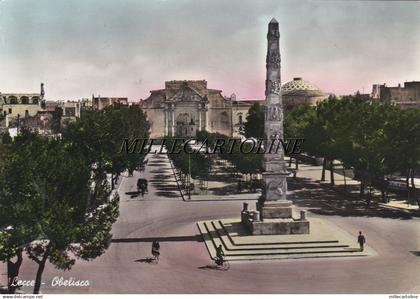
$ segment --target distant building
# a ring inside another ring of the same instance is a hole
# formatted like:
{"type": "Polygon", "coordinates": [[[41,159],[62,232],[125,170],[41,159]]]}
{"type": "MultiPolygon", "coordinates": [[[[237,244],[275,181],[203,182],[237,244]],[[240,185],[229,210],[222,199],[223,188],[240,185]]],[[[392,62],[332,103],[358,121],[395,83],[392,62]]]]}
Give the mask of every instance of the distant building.
{"type": "Polygon", "coordinates": [[[232,124],[233,128],[232,136],[237,137],[244,133],[245,124],[248,114],[249,110],[253,104],[257,102],[261,104],[262,105],[264,105],[264,101],[256,99],[244,99],[236,100],[235,94],[231,96],[232,104],[232,109],[231,113],[232,117],[232,124]]]}
{"type": "Polygon", "coordinates": [[[32,132],[36,132],[42,135],[53,135],[52,131],[51,126],[53,119],[53,115],[47,111],[40,111],[35,115],[17,119],[15,118],[10,121],[9,126],[9,130],[15,128],[18,130],[23,129],[23,128],[32,132]]]}
{"type": "Polygon", "coordinates": [[[405,82],[403,88],[400,83],[395,87],[389,87],[384,84],[373,84],[371,96],[372,100],[382,104],[386,104],[393,105],[397,106],[401,108],[408,108],[415,107],[420,108],[420,81],[413,81],[409,82],[405,82]]]}
{"type": "Polygon", "coordinates": [[[35,116],[38,112],[42,110],[42,105],[44,98],[45,93],[44,90],[44,85],[45,84],[41,83],[40,93],[0,93],[0,126],[9,127],[9,123],[15,121],[13,120],[31,116],[35,116]]]}
{"type": "Polygon", "coordinates": [[[303,105],[313,106],[327,98],[327,95],[314,85],[306,81],[299,77],[298,77],[282,85],[282,96],[283,106],[286,111],[289,111],[298,106],[303,105]]]}
{"type": "Polygon", "coordinates": [[[109,106],[116,104],[128,105],[128,98],[124,97],[101,97],[100,95],[96,97],[92,94],[92,108],[95,110],[101,110],[109,106]]]}
{"type": "Polygon", "coordinates": [[[151,127],[151,137],[174,136],[188,137],[195,136],[197,131],[205,130],[209,132],[217,132],[228,136],[232,136],[232,101],[228,98],[222,97],[221,90],[211,89],[207,88],[207,81],[203,80],[193,81],[194,80],[170,81],[165,82],[165,89],[151,90],[151,95],[146,99],[140,101],[139,106],[147,115],[147,118],[151,127]]]}
{"type": "Polygon", "coordinates": [[[67,127],[70,122],[76,121],[77,118],[80,118],[81,114],[82,101],[68,101],[67,102],[63,102],[61,105],[62,111],[61,122],[61,127],[63,128],[67,127]]]}

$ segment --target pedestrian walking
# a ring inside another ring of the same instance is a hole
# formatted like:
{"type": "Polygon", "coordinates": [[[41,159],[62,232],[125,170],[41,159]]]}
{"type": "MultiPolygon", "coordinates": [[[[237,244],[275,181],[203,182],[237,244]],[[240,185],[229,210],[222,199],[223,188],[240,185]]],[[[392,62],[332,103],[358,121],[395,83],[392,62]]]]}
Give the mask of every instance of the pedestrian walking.
{"type": "Polygon", "coordinates": [[[363,235],[361,231],[360,230],[358,238],[358,242],[360,246],[360,251],[364,251],[364,244],[366,243],[366,239],[364,235],[363,235]]]}
{"type": "Polygon", "coordinates": [[[156,262],[160,261],[159,260],[160,252],[160,245],[158,241],[156,240],[152,242],[152,254],[156,262]]]}
{"type": "Polygon", "coordinates": [[[241,180],[239,180],[237,186],[237,193],[241,193],[242,189],[242,184],[241,180]]]}

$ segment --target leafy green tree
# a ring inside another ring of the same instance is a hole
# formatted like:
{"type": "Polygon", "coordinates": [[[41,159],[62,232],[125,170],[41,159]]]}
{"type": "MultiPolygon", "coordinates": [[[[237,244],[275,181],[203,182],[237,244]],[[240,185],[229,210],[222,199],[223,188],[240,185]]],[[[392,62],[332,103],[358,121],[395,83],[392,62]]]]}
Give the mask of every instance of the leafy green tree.
{"type": "Polygon", "coordinates": [[[60,269],[70,269],[75,262],[75,258],[90,260],[102,254],[108,246],[111,239],[111,228],[118,215],[118,195],[111,196],[105,174],[92,172],[83,155],[78,155],[74,152],[69,152],[67,144],[59,140],[49,140],[30,133],[25,132],[21,135],[16,137],[3,153],[0,166],[0,197],[1,229],[0,248],[8,248],[10,252],[0,251],[7,258],[14,254],[18,256],[20,248],[24,248],[29,257],[38,264],[35,282],[34,293],[39,293],[43,271],[48,260],[56,267],[60,269]],[[6,230],[7,226],[12,229],[6,230]]]}
{"type": "Polygon", "coordinates": [[[16,138],[14,142],[10,140],[0,143],[0,260],[7,262],[8,271],[8,289],[9,293],[14,293],[16,288],[11,284],[19,274],[19,270],[23,260],[23,247],[34,239],[36,235],[36,226],[31,218],[27,214],[28,210],[33,210],[34,207],[31,200],[35,194],[28,183],[33,174],[30,167],[34,161],[29,158],[33,156],[38,157],[43,150],[44,144],[41,139],[33,137],[30,133],[24,132],[24,136],[16,138]],[[32,152],[25,147],[20,148],[18,145],[23,145],[27,142],[33,143],[32,152]],[[16,262],[11,261],[16,257],[16,262]]]}
{"type": "Polygon", "coordinates": [[[61,132],[61,120],[63,113],[63,109],[60,107],[56,107],[52,114],[52,121],[51,128],[54,133],[58,133],[61,132]]]}
{"type": "MultiPolygon", "coordinates": [[[[384,148],[385,154],[385,164],[387,168],[387,173],[397,173],[406,176],[407,188],[417,194],[414,182],[415,173],[420,169],[420,109],[409,109],[401,110],[393,107],[389,107],[392,113],[384,124],[384,134],[386,139],[384,148]]],[[[418,196],[414,196],[418,204],[420,207],[420,201],[418,196]]]]}
{"type": "Polygon", "coordinates": [[[253,137],[258,139],[259,138],[264,138],[264,106],[263,106],[259,103],[254,103],[250,108],[247,115],[245,124],[244,125],[245,137],[249,138],[253,137]]]}
{"type": "MultiPolygon", "coordinates": [[[[304,138],[304,130],[310,126],[312,122],[314,122],[316,115],[316,108],[309,106],[306,105],[302,106],[298,106],[285,114],[284,123],[284,138],[304,138]]],[[[313,153],[317,151],[316,140],[309,140],[309,144],[307,140],[304,141],[304,150],[308,153],[313,153]]],[[[299,159],[295,156],[296,168],[298,170],[298,163],[299,159]]],[[[290,155],[290,162],[289,166],[291,166],[293,155],[290,155]]]]}
{"type": "Polygon", "coordinates": [[[132,141],[136,138],[148,138],[148,127],[145,116],[141,110],[134,106],[128,107],[124,105],[112,105],[100,111],[85,111],[80,119],[75,122],[70,124],[68,128],[64,133],[64,138],[74,152],[82,152],[88,164],[91,165],[94,171],[99,173],[104,171],[111,174],[111,188],[114,189],[114,182],[116,177],[122,172],[127,169],[131,172],[144,158],[144,153],[127,153],[121,152],[123,141],[127,139],[132,141]]]}

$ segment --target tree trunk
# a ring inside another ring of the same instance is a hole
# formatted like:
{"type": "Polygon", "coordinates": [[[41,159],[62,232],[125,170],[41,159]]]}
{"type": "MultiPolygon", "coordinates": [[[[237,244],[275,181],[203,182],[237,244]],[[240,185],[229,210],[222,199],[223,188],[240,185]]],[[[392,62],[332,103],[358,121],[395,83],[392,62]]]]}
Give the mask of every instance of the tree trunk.
{"type": "Polygon", "coordinates": [[[363,199],[365,192],[365,185],[362,178],[361,177],[360,184],[360,197],[362,197],[363,199]]]}
{"type": "Polygon", "coordinates": [[[419,191],[418,193],[417,189],[413,188],[413,195],[416,201],[418,206],[419,206],[419,210],[420,208],[420,200],[419,191]]]}
{"type": "Polygon", "coordinates": [[[298,170],[299,164],[299,160],[297,159],[295,159],[295,169],[298,170]]]}
{"type": "Polygon", "coordinates": [[[16,253],[17,261],[13,263],[12,261],[8,260],[7,262],[8,270],[7,268],[8,276],[8,293],[10,294],[14,294],[16,290],[17,286],[12,286],[13,283],[14,285],[15,280],[18,276],[21,264],[22,264],[23,258],[22,253],[23,249],[18,249],[16,253]]]}
{"type": "Polygon", "coordinates": [[[290,156],[289,163],[289,167],[291,167],[292,163],[292,156],[290,156]]]}
{"type": "Polygon", "coordinates": [[[386,203],[386,193],[385,195],[386,189],[386,183],[385,176],[382,176],[381,178],[380,187],[381,195],[381,199],[383,203],[386,203]]]}
{"type": "Polygon", "coordinates": [[[411,171],[411,184],[413,189],[415,189],[415,183],[414,182],[415,172],[413,168],[411,171]]]}
{"type": "Polygon", "coordinates": [[[406,181],[407,197],[407,202],[410,203],[411,197],[410,186],[409,181],[411,173],[411,169],[410,169],[406,177],[406,181]]]}
{"type": "Polygon", "coordinates": [[[413,169],[411,169],[411,182],[413,193],[413,195],[420,209],[420,198],[419,193],[416,188],[414,181],[415,174],[415,170],[413,169]]]}
{"type": "Polygon", "coordinates": [[[345,167],[343,164],[343,170],[344,184],[344,189],[346,190],[347,189],[346,176],[345,167]]]}
{"type": "Polygon", "coordinates": [[[331,159],[330,164],[330,176],[331,186],[334,186],[335,185],[334,176],[334,159],[331,159]]]}
{"type": "Polygon", "coordinates": [[[35,282],[33,294],[39,294],[39,292],[41,285],[42,276],[45,266],[47,259],[49,255],[49,251],[50,245],[48,245],[41,261],[39,261],[38,266],[35,282]]]}
{"type": "Polygon", "coordinates": [[[326,165],[327,161],[325,157],[323,160],[322,172],[321,181],[325,181],[325,173],[326,165]]]}

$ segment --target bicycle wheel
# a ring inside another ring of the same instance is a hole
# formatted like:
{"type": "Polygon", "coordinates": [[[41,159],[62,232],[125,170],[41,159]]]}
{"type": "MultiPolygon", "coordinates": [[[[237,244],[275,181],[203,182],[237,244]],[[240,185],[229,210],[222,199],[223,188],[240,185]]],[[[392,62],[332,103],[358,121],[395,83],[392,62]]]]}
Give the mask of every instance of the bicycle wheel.
{"type": "Polygon", "coordinates": [[[230,265],[228,261],[226,260],[223,261],[222,269],[226,271],[230,269],[230,265]]]}

